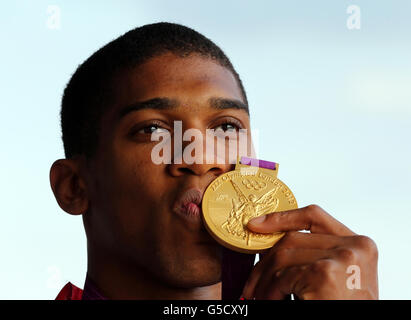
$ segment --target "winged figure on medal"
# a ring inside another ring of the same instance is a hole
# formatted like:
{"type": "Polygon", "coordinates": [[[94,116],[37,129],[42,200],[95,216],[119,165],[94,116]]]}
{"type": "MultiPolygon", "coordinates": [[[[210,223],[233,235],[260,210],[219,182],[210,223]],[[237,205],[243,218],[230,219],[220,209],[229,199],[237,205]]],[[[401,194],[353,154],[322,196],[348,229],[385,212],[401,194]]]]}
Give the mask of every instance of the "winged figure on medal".
{"type": "Polygon", "coordinates": [[[248,246],[253,234],[245,227],[250,219],[272,212],[274,212],[277,208],[280,200],[274,196],[280,187],[278,186],[272,190],[258,198],[255,194],[251,193],[247,197],[233,180],[229,180],[237,194],[239,201],[237,202],[232,198],[232,206],[228,218],[222,225],[223,228],[231,234],[243,238],[248,246]]]}

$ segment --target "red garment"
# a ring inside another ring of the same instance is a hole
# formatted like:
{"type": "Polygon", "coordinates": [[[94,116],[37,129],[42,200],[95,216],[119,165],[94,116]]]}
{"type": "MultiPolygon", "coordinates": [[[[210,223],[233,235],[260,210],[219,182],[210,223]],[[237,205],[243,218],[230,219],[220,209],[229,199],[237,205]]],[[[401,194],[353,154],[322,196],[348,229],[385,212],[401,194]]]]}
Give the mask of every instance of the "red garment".
{"type": "Polygon", "coordinates": [[[70,282],[68,282],[61,290],[57,296],[55,300],[82,300],[83,290],[77,287],[70,282]]]}

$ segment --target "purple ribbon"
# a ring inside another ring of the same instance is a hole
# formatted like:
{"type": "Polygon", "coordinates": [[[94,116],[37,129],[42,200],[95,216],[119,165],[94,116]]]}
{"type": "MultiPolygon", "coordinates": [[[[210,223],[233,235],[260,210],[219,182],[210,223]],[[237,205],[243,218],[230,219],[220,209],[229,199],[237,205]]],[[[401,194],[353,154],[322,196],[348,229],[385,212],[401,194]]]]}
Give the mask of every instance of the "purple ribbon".
{"type": "Polygon", "coordinates": [[[256,167],[264,168],[272,170],[276,170],[277,166],[277,163],[268,161],[251,158],[245,157],[241,157],[240,162],[240,163],[244,165],[248,165],[256,167]]]}

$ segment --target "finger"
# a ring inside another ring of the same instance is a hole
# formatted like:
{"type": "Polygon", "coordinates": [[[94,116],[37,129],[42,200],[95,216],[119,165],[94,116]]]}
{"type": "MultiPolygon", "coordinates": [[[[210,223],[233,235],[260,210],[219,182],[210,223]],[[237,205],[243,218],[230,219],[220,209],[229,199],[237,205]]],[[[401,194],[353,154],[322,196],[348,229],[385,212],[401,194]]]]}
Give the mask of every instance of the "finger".
{"type": "Polygon", "coordinates": [[[310,249],[283,248],[278,250],[274,250],[264,257],[264,259],[259,261],[252,271],[243,289],[243,297],[247,299],[252,299],[255,295],[256,288],[259,283],[269,283],[275,273],[282,269],[295,266],[311,264],[319,260],[329,258],[331,254],[330,250],[310,249]]]}
{"type": "Polygon", "coordinates": [[[277,271],[269,281],[262,282],[257,285],[255,293],[255,299],[284,299],[287,295],[292,294],[296,295],[300,299],[316,299],[323,298],[327,296],[332,297],[332,292],[326,293],[327,286],[323,286],[330,273],[335,272],[336,263],[330,259],[320,259],[315,262],[310,264],[290,267],[277,271]]]}
{"type": "Polygon", "coordinates": [[[329,234],[340,236],[346,236],[355,235],[352,231],[330,215],[317,205],[311,205],[309,206],[292,210],[280,212],[275,212],[252,219],[248,222],[247,226],[251,231],[261,233],[267,233],[291,231],[308,230],[312,233],[329,234]]]}
{"type": "Polygon", "coordinates": [[[259,282],[255,290],[254,295],[255,299],[277,300],[281,300],[285,299],[288,295],[294,293],[299,290],[300,287],[303,287],[303,279],[307,277],[306,274],[308,269],[308,265],[301,265],[299,266],[294,266],[290,267],[280,270],[273,274],[271,278],[259,282]]]}
{"type": "Polygon", "coordinates": [[[323,249],[323,250],[335,248],[344,244],[348,237],[341,237],[333,235],[327,234],[316,234],[304,232],[292,231],[288,231],[272,248],[268,249],[271,251],[281,248],[290,248],[313,249],[323,249]]]}
{"type": "Polygon", "coordinates": [[[265,260],[260,260],[254,267],[244,286],[243,291],[241,296],[246,299],[251,299],[255,296],[253,295],[255,287],[264,271],[266,269],[267,265],[264,261],[265,260]]]}

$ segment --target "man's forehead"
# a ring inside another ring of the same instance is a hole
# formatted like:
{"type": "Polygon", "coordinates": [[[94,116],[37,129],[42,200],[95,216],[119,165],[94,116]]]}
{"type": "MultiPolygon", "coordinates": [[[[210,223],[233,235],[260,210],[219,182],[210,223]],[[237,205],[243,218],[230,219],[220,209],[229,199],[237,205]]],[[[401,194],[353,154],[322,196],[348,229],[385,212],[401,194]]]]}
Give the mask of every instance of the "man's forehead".
{"type": "Polygon", "coordinates": [[[194,98],[204,98],[208,99],[213,96],[243,101],[242,94],[236,79],[230,70],[220,65],[213,60],[195,55],[187,57],[179,57],[173,54],[165,54],[150,59],[143,64],[127,71],[117,82],[117,92],[120,98],[137,101],[142,101],[150,99],[154,97],[179,97],[183,100],[191,96],[194,98]]]}

